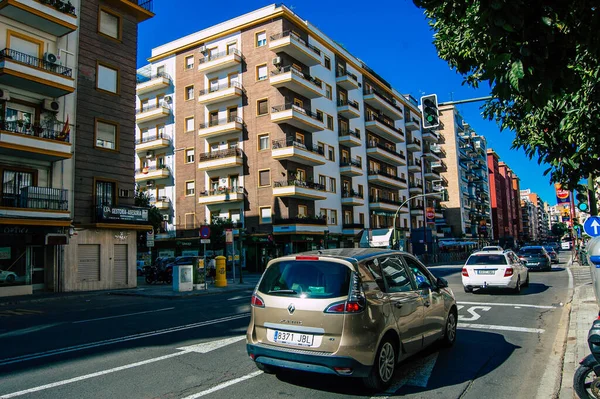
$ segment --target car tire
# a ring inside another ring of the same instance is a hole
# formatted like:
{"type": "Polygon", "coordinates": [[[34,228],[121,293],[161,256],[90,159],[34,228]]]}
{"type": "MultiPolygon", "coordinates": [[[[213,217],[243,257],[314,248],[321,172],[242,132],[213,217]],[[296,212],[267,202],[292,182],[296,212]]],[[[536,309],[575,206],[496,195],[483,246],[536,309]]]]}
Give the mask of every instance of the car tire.
{"type": "Polygon", "coordinates": [[[13,283],[15,280],[15,276],[13,274],[9,274],[9,276],[8,274],[5,280],[6,283],[13,283]]]}
{"type": "Polygon", "coordinates": [[[527,276],[525,281],[522,285],[522,287],[529,287],[529,281],[530,283],[529,277],[529,273],[527,273],[527,276]]]}
{"type": "Polygon", "coordinates": [[[471,287],[464,286],[464,292],[467,293],[471,293],[473,292],[473,288],[471,287]]]}
{"type": "Polygon", "coordinates": [[[256,365],[258,369],[262,371],[266,374],[276,374],[279,368],[271,366],[263,364],[264,363],[255,362],[256,365]]]}
{"type": "Polygon", "coordinates": [[[396,347],[390,338],[384,338],[376,354],[374,363],[368,376],[363,378],[363,383],[367,389],[379,392],[384,390],[391,384],[395,372],[396,362],[396,347]]]}
{"type": "Polygon", "coordinates": [[[521,292],[521,286],[520,275],[517,280],[517,282],[515,288],[514,287],[513,291],[515,294],[520,294],[521,292]]]}
{"type": "Polygon", "coordinates": [[[454,307],[448,315],[445,326],[445,330],[441,342],[442,346],[446,347],[450,347],[454,345],[456,338],[457,326],[458,316],[454,307]]]}

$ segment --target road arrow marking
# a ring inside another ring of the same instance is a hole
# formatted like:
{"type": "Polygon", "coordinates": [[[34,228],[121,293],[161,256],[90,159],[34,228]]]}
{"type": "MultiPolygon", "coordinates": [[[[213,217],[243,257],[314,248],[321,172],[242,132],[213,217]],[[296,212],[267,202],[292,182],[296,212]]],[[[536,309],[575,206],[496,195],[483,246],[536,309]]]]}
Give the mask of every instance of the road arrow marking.
{"type": "Polygon", "coordinates": [[[370,399],[386,399],[393,395],[404,386],[413,386],[423,388],[427,387],[430,378],[438,357],[438,352],[435,353],[420,359],[415,359],[403,365],[398,372],[403,374],[398,382],[394,383],[390,388],[383,393],[374,396],[370,399]]]}
{"type": "Polygon", "coordinates": [[[225,388],[235,384],[257,376],[263,373],[262,371],[256,371],[247,375],[231,380],[227,381],[207,390],[188,396],[182,399],[195,399],[225,388]]]}
{"type": "Polygon", "coordinates": [[[472,315],[470,317],[460,316],[459,314],[459,320],[462,321],[474,321],[478,320],[481,316],[476,312],[474,311],[477,310],[486,311],[486,312],[490,310],[492,308],[489,306],[473,306],[469,308],[468,307],[467,312],[472,315]]]}

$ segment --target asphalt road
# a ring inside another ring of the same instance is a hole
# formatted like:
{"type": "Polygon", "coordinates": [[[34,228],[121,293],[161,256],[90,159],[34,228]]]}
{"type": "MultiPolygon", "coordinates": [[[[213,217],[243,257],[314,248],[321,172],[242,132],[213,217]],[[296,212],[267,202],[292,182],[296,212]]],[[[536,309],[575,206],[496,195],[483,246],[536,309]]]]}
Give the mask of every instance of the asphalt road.
{"type": "MultiPolygon", "coordinates": [[[[211,398],[324,398],[371,397],[356,380],[304,373],[288,372],[276,376],[260,373],[246,354],[244,334],[249,319],[251,291],[174,300],[104,295],[0,307],[0,398],[196,398],[205,396],[211,398]]],[[[430,348],[402,364],[396,374],[393,388],[378,397],[435,398],[535,398],[557,331],[557,327],[568,293],[568,273],[564,268],[568,254],[561,253],[562,263],[554,266],[552,272],[531,273],[531,285],[518,295],[502,291],[479,291],[469,294],[463,292],[460,277],[461,266],[439,266],[431,268],[434,274],[447,278],[460,306],[457,342],[452,349],[430,348]]]]}

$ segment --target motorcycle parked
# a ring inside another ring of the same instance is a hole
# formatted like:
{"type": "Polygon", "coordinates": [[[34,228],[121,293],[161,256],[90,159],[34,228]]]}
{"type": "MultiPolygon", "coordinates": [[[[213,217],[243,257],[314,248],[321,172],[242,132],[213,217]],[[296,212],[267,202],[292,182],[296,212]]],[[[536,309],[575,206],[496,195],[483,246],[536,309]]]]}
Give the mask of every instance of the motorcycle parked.
{"type": "Polygon", "coordinates": [[[147,268],[146,271],[145,281],[149,284],[152,284],[156,282],[162,282],[168,284],[172,284],[173,274],[173,270],[171,266],[165,267],[159,267],[154,265],[147,268]]]}
{"type": "Polygon", "coordinates": [[[600,320],[596,320],[589,331],[588,336],[588,344],[592,353],[580,361],[580,365],[575,372],[573,383],[574,388],[580,399],[600,399],[600,320]]]}

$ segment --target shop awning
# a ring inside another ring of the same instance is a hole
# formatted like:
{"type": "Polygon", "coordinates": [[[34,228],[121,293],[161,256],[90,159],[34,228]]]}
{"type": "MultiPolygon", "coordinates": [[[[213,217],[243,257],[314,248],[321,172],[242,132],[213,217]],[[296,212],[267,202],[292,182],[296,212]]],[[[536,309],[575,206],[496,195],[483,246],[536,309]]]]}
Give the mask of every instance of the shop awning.
{"type": "Polygon", "coordinates": [[[382,247],[391,247],[392,243],[392,237],[393,229],[373,229],[371,230],[365,229],[362,234],[359,244],[361,248],[382,247]],[[372,238],[369,241],[369,231],[372,238]]]}

